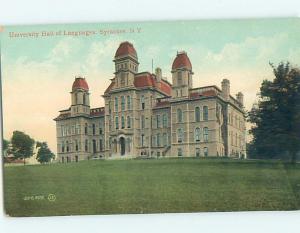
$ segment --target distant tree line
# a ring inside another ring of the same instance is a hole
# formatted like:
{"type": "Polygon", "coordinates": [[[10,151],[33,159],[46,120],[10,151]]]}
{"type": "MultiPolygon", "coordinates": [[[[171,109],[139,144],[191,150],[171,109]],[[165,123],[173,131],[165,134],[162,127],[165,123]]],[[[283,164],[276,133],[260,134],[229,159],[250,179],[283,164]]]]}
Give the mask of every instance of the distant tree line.
{"type": "Polygon", "coordinates": [[[281,62],[276,68],[273,64],[270,64],[273,70],[274,78],[272,81],[268,80],[264,80],[261,85],[260,90],[258,103],[254,105],[248,115],[248,121],[253,124],[252,128],[249,130],[254,139],[248,145],[248,154],[250,158],[276,158],[288,160],[295,164],[300,150],[300,70],[296,67],[292,67],[289,62],[285,63],[281,62]]]}
{"type": "Polygon", "coordinates": [[[12,137],[10,141],[3,139],[3,154],[6,158],[9,155],[13,155],[12,159],[15,160],[22,159],[24,164],[26,159],[32,157],[34,154],[34,146],[38,149],[36,158],[38,162],[43,163],[47,163],[51,161],[51,160],[55,158],[55,156],[51,151],[48,146],[46,142],[37,142],[28,135],[23,132],[19,131],[14,131],[12,137]]]}

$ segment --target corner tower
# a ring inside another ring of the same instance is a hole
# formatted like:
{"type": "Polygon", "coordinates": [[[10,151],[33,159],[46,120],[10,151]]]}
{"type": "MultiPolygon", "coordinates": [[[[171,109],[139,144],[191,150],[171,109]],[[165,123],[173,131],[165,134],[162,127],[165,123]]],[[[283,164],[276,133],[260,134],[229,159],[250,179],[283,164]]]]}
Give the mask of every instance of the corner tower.
{"type": "Polygon", "coordinates": [[[116,88],[122,88],[130,86],[134,86],[134,75],[139,72],[138,71],[138,66],[139,66],[137,54],[135,49],[132,44],[127,41],[125,41],[120,44],[115,54],[114,60],[113,60],[115,64],[115,78],[116,88]]]}
{"type": "Polygon", "coordinates": [[[189,89],[193,87],[192,80],[193,71],[192,73],[192,66],[189,57],[188,57],[186,52],[182,51],[183,52],[178,52],[176,57],[173,62],[172,67],[172,72],[171,70],[172,76],[172,97],[176,99],[177,98],[183,98],[188,97],[189,93],[189,89]]]}
{"type": "Polygon", "coordinates": [[[85,78],[78,76],[79,77],[75,77],[75,81],[73,82],[71,94],[71,114],[72,116],[86,114],[90,115],[90,109],[89,92],[89,88],[85,78]]]}

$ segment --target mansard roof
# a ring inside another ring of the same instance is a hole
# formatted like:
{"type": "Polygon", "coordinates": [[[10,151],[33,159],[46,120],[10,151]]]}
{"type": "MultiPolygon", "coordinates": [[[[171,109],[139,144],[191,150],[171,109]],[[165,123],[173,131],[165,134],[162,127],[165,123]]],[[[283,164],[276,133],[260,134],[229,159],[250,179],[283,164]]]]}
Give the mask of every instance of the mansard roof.
{"type": "MultiPolygon", "coordinates": [[[[105,115],[105,108],[103,107],[98,107],[100,108],[96,108],[90,109],[90,115],[80,115],[80,116],[92,118],[95,117],[100,117],[105,115]]],[[[71,114],[70,108],[65,110],[60,111],[59,117],[58,115],[54,120],[55,121],[57,121],[67,119],[72,117],[71,114]]]]}
{"type": "MultiPolygon", "coordinates": [[[[166,80],[162,79],[160,80],[162,81],[158,82],[155,75],[148,72],[143,72],[135,75],[134,84],[135,87],[138,88],[146,88],[148,87],[157,89],[157,90],[162,92],[166,95],[170,96],[171,94],[171,84],[166,80]]],[[[114,86],[115,84],[115,79],[112,79],[110,84],[108,88],[106,89],[104,93],[106,94],[110,92],[114,86]]]]}
{"type": "Polygon", "coordinates": [[[186,68],[190,70],[192,70],[192,65],[188,56],[187,57],[187,53],[183,51],[184,52],[178,52],[176,57],[173,62],[172,66],[172,70],[178,69],[181,68],[186,68]]]}
{"type": "Polygon", "coordinates": [[[122,42],[119,46],[115,54],[115,58],[130,55],[136,58],[137,58],[137,54],[135,49],[133,45],[133,44],[129,43],[131,42],[126,41],[124,42],[122,42]]]}
{"type": "Polygon", "coordinates": [[[80,77],[76,77],[74,82],[73,83],[72,87],[72,91],[79,89],[82,89],[88,91],[89,89],[89,87],[85,79],[86,78],[80,77]]]}

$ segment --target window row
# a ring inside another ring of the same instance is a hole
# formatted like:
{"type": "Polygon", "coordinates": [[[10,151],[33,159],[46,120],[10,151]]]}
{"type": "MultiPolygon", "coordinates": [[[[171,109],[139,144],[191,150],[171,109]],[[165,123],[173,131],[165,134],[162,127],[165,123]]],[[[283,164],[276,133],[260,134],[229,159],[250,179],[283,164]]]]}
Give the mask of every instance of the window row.
{"type": "MultiPolygon", "coordinates": [[[[131,96],[122,96],[120,97],[121,107],[121,111],[125,111],[126,107],[128,111],[132,109],[132,100],[131,96]]],[[[118,112],[119,110],[119,97],[115,97],[115,102],[114,100],[115,107],[114,105],[115,112],[118,112]]],[[[109,106],[110,108],[110,103],[109,106]]],[[[111,108],[110,111],[111,113],[111,108]]]]}
{"type": "MultiPolygon", "coordinates": [[[[204,142],[208,142],[209,140],[209,131],[208,127],[204,127],[201,131],[201,128],[197,127],[194,131],[194,136],[195,142],[199,142],[203,141],[204,142]]],[[[180,143],[184,142],[185,140],[184,136],[184,132],[182,128],[178,128],[180,129],[177,129],[177,142],[180,143]]]]}
{"type": "Polygon", "coordinates": [[[243,146],[243,141],[242,143],[243,138],[240,134],[239,136],[237,132],[236,133],[232,133],[234,132],[232,131],[229,132],[230,136],[231,144],[232,146],[241,147],[243,146]]]}
{"type": "MultiPolygon", "coordinates": [[[[209,155],[208,150],[207,146],[206,148],[205,146],[202,151],[201,148],[195,148],[195,156],[198,157],[203,156],[207,157],[209,155]]],[[[177,156],[180,157],[184,156],[183,151],[183,149],[182,148],[178,148],[177,151],[177,156]]]]}
{"type": "MultiPolygon", "coordinates": [[[[81,125],[79,124],[75,124],[77,125],[67,126],[61,126],[60,129],[61,136],[77,135],[81,134],[81,125]]],[[[103,132],[102,123],[99,123],[97,126],[94,122],[90,127],[87,122],[86,124],[85,122],[83,131],[85,135],[87,135],[91,134],[95,135],[97,134],[101,135],[105,132],[103,132]],[[92,129],[89,129],[90,128],[92,129]]]]}
{"type": "Polygon", "coordinates": [[[103,139],[99,139],[98,141],[94,139],[90,141],[87,139],[85,139],[84,142],[83,149],[80,140],[74,140],[74,142],[70,141],[63,141],[61,144],[61,151],[62,153],[69,152],[77,152],[79,151],[92,152],[94,153],[103,151],[104,149],[104,141],[103,139]]]}
{"type": "MultiPolygon", "coordinates": [[[[207,121],[209,119],[209,115],[208,106],[203,106],[202,111],[201,111],[200,107],[196,106],[198,107],[195,107],[195,111],[194,111],[195,113],[194,118],[196,122],[200,122],[201,120],[201,115],[203,121],[207,121]]],[[[181,108],[178,108],[177,111],[177,121],[178,123],[182,123],[184,119],[184,117],[183,112],[181,108]]]]}
{"type": "Polygon", "coordinates": [[[235,114],[235,117],[233,113],[229,113],[228,120],[228,122],[229,124],[234,126],[239,129],[243,129],[243,118],[236,115],[235,114]]]}
{"type": "MultiPolygon", "coordinates": [[[[125,116],[121,116],[120,119],[121,117],[120,121],[121,119],[121,129],[127,128],[131,128],[132,127],[131,124],[132,126],[132,121],[130,116],[127,116],[125,119],[125,116]],[[126,123],[125,121],[126,119],[126,123]]],[[[119,127],[119,116],[116,116],[115,119],[115,129],[119,129],[120,125],[119,127]]]]}

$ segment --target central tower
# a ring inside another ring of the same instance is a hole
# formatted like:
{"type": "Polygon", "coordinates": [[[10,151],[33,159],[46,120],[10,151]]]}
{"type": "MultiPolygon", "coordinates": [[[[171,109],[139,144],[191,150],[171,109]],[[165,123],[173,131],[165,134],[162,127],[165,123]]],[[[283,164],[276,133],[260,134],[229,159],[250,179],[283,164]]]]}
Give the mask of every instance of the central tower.
{"type": "Polygon", "coordinates": [[[115,54],[114,60],[113,60],[115,64],[115,78],[116,88],[120,88],[134,86],[134,75],[139,72],[138,71],[138,65],[139,65],[136,51],[132,44],[127,41],[125,41],[120,44],[115,54]]]}
{"type": "Polygon", "coordinates": [[[172,76],[172,96],[174,99],[179,98],[184,98],[188,97],[189,93],[188,89],[192,88],[192,77],[193,73],[192,70],[192,66],[189,57],[188,57],[186,52],[182,51],[183,52],[178,52],[176,57],[173,62],[172,67],[172,72],[171,70],[172,76]]]}

